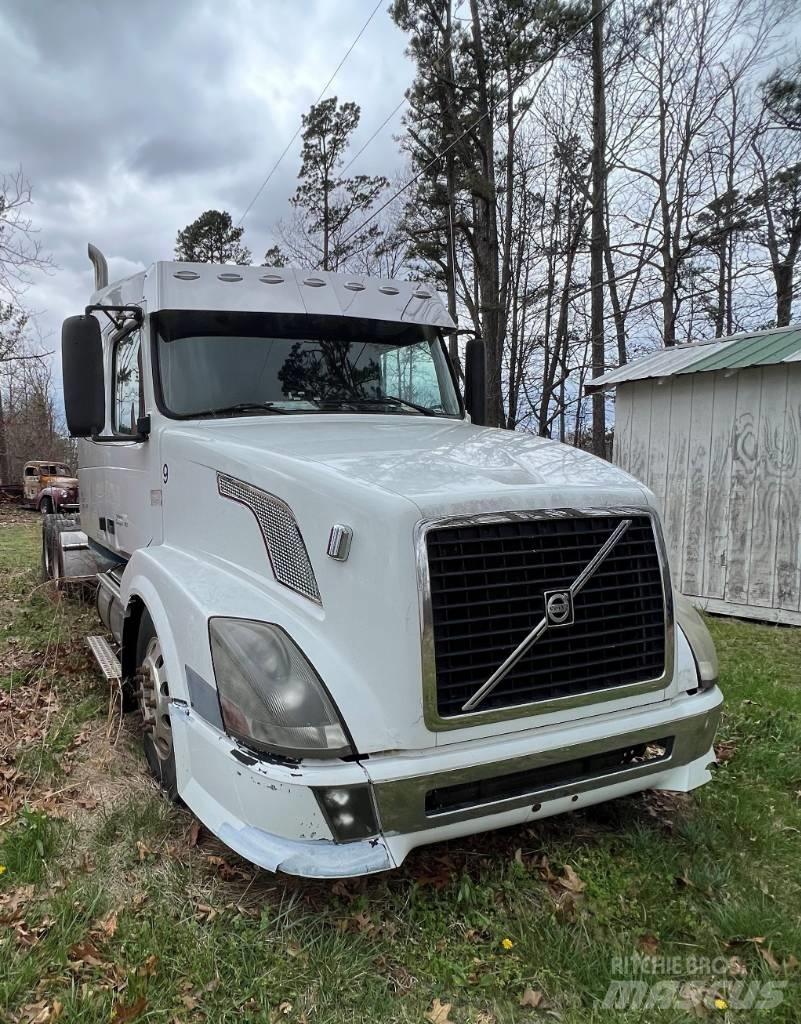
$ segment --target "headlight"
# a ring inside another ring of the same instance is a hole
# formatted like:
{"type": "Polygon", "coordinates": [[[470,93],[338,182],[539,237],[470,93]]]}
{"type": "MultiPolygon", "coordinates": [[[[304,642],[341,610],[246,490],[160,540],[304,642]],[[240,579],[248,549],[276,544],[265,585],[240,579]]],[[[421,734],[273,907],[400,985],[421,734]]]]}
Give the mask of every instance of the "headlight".
{"type": "Polygon", "coordinates": [[[674,602],[676,613],[676,620],[686,637],[696,662],[701,689],[710,689],[717,684],[719,672],[717,654],[710,634],[699,612],[690,600],[677,592],[674,592],[674,602]]]}
{"type": "Polygon", "coordinates": [[[242,619],[212,618],[209,625],[213,664],[225,728],[229,734],[258,749],[298,758],[305,756],[339,757],[352,753],[343,725],[315,670],[300,650],[281,628],[274,625],[242,619]]]}

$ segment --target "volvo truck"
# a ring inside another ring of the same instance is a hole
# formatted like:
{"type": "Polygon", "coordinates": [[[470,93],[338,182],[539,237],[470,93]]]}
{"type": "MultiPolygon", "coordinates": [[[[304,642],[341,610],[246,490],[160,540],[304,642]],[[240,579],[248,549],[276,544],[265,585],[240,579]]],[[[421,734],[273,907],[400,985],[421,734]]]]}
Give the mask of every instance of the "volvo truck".
{"type": "Polygon", "coordinates": [[[588,453],[553,440],[484,426],[484,349],[480,338],[468,340],[458,375],[444,340],[455,328],[435,289],[427,284],[294,269],[163,262],[110,285],[102,253],[90,246],[97,286],[83,313],[65,320],[61,342],[68,428],[79,441],[80,516],[46,523],[47,560],[68,577],[72,558],[97,582],[97,604],[109,636],[92,640],[102,666],[136,705],[148,766],[169,796],[183,801],[208,829],[243,857],[267,869],[306,876],[341,877],[391,870],[417,846],[524,823],[649,789],[689,792],[708,780],[721,702],[714,648],[699,614],[673,591],[655,498],[638,480],[588,453]]]}

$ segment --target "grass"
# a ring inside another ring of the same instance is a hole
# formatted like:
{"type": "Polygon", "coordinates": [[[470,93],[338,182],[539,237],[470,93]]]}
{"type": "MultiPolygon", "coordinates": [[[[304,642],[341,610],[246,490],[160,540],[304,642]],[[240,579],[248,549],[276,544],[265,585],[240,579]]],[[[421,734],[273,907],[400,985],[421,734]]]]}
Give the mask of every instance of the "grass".
{"type": "Polygon", "coordinates": [[[206,834],[195,835],[189,811],[166,803],[148,781],[132,715],[122,721],[83,651],[82,636],[96,626],[91,607],[36,589],[37,525],[0,525],[0,785],[0,951],[0,1021],[292,1022],[445,1021],[437,1007],[451,1003],[448,1019],[456,1024],[556,1020],[571,1024],[599,1021],[676,1022],[696,1018],[685,1008],[606,1009],[602,1000],[615,978],[637,977],[621,960],[647,954],[681,959],[680,980],[711,995],[727,982],[787,984],[774,1010],[699,1009],[713,1020],[801,1021],[801,992],[796,961],[801,951],[801,631],[710,619],[718,647],[727,704],[720,736],[727,760],[717,768],[715,781],[689,797],[641,796],[523,827],[415,852],[400,871],[367,880],[325,884],[269,875],[240,860],[206,834]]]}

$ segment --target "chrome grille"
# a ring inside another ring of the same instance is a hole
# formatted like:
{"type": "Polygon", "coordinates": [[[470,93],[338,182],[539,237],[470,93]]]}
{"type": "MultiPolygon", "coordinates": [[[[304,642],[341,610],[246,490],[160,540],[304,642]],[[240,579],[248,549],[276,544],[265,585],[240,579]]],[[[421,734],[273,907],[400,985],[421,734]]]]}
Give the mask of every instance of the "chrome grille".
{"type": "Polygon", "coordinates": [[[219,495],[241,503],[250,510],[258,522],[276,580],[285,586],[316,602],[322,603],[316,579],[300,530],[289,506],[276,496],[230,476],[218,474],[217,478],[219,495]]]}
{"type": "Polygon", "coordinates": [[[442,720],[464,714],[463,707],[536,626],[545,613],[546,592],[567,590],[623,521],[631,523],[596,572],[574,599],[574,622],[548,628],[474,710],[484,712],[596,692],[659,678],[665,672],[666,632],[664,581],[654,529],[649,515],[626,510],[626,514],[557,514],[550,516],[511,516],[502,519],[437,525],[427,531],[426,540],[437,713],[442,720]]]}

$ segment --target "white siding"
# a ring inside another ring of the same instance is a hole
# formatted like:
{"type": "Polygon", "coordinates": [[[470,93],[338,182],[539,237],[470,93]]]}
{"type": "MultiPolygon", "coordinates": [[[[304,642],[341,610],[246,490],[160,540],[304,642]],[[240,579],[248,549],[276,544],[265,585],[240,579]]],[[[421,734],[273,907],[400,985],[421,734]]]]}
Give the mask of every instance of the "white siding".
{"type": "Polygon", "coordinates": [[[615,461],[654,490],[662,514],[674,586],[713,610],[773,621],[801,624],[801,365],[782,365],[681,375],[662,381],[639,381],[618,385],[616,400],[615,461]]]}

